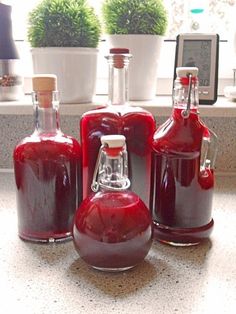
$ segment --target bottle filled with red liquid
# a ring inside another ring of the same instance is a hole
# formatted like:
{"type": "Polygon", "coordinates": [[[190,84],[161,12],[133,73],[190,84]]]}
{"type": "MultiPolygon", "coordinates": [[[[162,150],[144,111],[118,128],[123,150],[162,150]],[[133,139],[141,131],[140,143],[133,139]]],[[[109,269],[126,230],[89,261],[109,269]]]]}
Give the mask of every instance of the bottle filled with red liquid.
{"type": "Polygon", "coordinates": [[[101,137],[101,146],[96,164],[91,187],[94,192],[90,193],[88,197],[82,202],[75,215],[73,233],[74,245],[80,256],[84,261],[94,268],[104,271],[122,271],[133,267],[142,261],[148,253],[152,243],[152,220],[150,211],[138,195],[128,189],[130,185],[130,181],[128,177],[128,160],[125,142],[125,137],[121,135],[107,135],[101,137]]]}
{"type": "Polygon", "coordinates": [[[100,144],[100,139],[102,135],[119,134],[126,136],[127,145],[127,149],[129,153],[129,175],[131,182],[131,190],[138,194],[143,200],[148,207],[149,205],[150,185],[151,163],[151,147],[152,139],[155,129],[155,121],[151,113],[138,107],[133,107],[128,104],[128,67],[131,56],[128,49],[122,48],[112,48],[107,58],[109,66],[109,97],[107,106],[94,110],[85,113],[82,118],[80,127],[81,135],[81,142],[83,154],[82,161],[83,183],[83,199],[91,193],[91,188],[93,173],[100,144]]]}
{"type": "Polygon", "coordinates": [[[35,120],[35,129],[32,135],[25,138],[15,147],[14,154],[14,164],[17,200],[18,224],[18,231],[20,238],[31,241],[42,242],[49,242],[60,241],[71,238],[73,218],[76,209],[81,200],[82,195],[80,179],[81,173],[81,149],[79,143],[73,138],[62,133],[59,123],[59,114],[58,110],[59,106],[56,84],[56,77],[53,75],[38,75],[33,78],[33,97],[35,120]]]}
{"type": "Polygon", "coordinates": [[[191,68],[177,68],[177,77],[175,82],[173,98],[173,109],[171,117],[162,125],[158,128],[154,135],[153,142],[153,162],[151,202],[152,213],[154,224],[154,237],[160,241],[174,245],[192,245],[197,244],[209,236],[213,229],[212,208],[212,203],[214,183],[214,165],[216,153],[216,135],[204,125],[199,116],[198,107],[198,68],[189,67],[191,68]]]}

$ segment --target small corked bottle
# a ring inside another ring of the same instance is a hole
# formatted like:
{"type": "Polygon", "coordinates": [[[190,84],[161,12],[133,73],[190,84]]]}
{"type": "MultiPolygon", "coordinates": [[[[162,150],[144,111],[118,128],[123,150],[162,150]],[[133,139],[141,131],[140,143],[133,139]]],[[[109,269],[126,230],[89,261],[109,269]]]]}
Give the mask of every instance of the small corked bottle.
{"type": "Polygon", "coordinates": [[[33,96],[35,123],[35,129],[32,135],[25,138],[15,147],[14,154],[14,164],[17,200],[18,226],[18,232],[21,239],[39,242],[48,242],[61,241],[71,237],[72,231],[72,222],[75,211],[81,200],[82,193],[80,179],[81,173],[80,169],[81,163],[81,149],[77,140],[70,136],[63,134],[60,128],[59,111],[58,113],[59,106],[56,76],[52,75],[38,75],[33,77],[33,96]]]}

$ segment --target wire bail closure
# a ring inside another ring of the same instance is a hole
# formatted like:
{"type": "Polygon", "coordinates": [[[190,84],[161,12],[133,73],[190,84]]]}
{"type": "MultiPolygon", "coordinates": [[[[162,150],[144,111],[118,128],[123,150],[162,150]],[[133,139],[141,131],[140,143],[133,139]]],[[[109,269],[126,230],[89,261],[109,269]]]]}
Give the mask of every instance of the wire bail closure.
{"type": "Polygon", "coordinates": [[[99,150],[98,157],[96,161],[95,167],[93,175],[92,184],[91,183],[91,188],[93,192],[98,192],[99,188],[99,182],[97,180],[99,167],[101,159],[102,151],[105,146],[106,145],[101,145],[99,150]]]}
{"type": "Polygon", "coordinates": [[[192,85],[192,75],[190,72],[187,76],[189,79],[188,92],[188,96],[187,107],[186,109],[181,112],[183,113],[181,113],[183,118],[188,118],[190,114],[191,99],[192,85]]]}
{"type": "MultiPolygon", "coordinates": [[[[124,184],[120,187],[110,186],[102,183],[98,178],[98,176],[105,172],[104,171],[104,170],[99,171],[100,164],[102,159],[102,152],[104,148],[108,147],[108,145],[106,144],[102,144],[100,147],[98,154],[97,160],[95,166],[91,187],[92,191],[96,193],[99,189],[99,187],[103,188],[107,190],[114,191],[122,191],[126,190],[130,187],[131,183],[129,179],[127,177],[124,184]]],[[[125,169],[126,169],[127,172],[127,151],[125,154],[125,159],[123,159],[125,169]]]]}

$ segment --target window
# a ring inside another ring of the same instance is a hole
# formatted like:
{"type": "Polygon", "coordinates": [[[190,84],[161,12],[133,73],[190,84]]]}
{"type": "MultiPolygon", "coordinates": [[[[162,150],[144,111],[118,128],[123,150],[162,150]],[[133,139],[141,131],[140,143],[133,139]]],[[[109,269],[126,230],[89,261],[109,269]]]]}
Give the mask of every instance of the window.
{"type": "Polygon", "coordinates": [[[236,10],[236,0],[190,0],[186,1],[182,0],[169,0],[165,1],[169,14],[169,20],[170,20],[168,33],[169,37],[174,38],[178,32],[184,32],[198,31],[208,32],[212,32],[219,33],[222,39],[229,39],[230,34],[234,28],[235,31],[234,21],[236,10]]]}
{"type": "MultiPolygon", "coordinates": [[[[218,90],[219,94],[223,94],[223,88],[227,85],[232,85],[233,70],[232,70],[235,65],[236,51],[234,47],[236,44],[236,36],[234,40],[236,32],[235,18],[236,14],[236,0],[191,0],[187,1],[181,0],[166,0],[165,3],[169,13],[169,21],[168,38],[174,39],[178,33],[185,32],[210,32],[219,33],[221,41],[220,43],[219,64],[219,86],[218,90]]],[[[171,42],[166,42],[162,50],[161,59],[158,77],[162,78],[159,84],[162,85],[165,80],[173,75],[173,63],[167,61],[174,59],[174,47],[171,42]]],[[[167,84],[168,86],[170,84],[169,80],[167,84]]]]}
{"type": "MultiPolygon", "coordinates": [[[[176,34],[180,32],[193,31],[198,31],[198,29],[207,32],[216,32],[220,34],[222,38],[227,39],[234,25],[234,19],[236,11],[236,0],[191,0],[187,1],[183,0],[165,0],[164,2],[169,13],[169,26],[167,34],[167,38],[175,38],[176,34]],[[196,24],[194,29],[193,20],[199,20],[199,29],[196,24]]],[[[27,29],[27,18],[28,12],[41,0],[29,0],[24,2],[17,0],[6,0],[2,3],[11,4],[13,8],[12,16],[14,33],[14,39],[26,39],[27,29]]],[[[102,0],[87,0],[95,9],[99,15],[102,2],[102,0]]]]}
{"type": "MultiPolygon", "coordinates": [[[[220,34],[220,38],[225,41],[220,43],[220,62],[219,77],[226,79],[227,82],[222,84],[231,84],[232,75],[233,61],[235,57],[234,50],[232,44],[233,40],[233,36],[236,31],[235,21],[236,11],[236,0],[183,0],[165,0],[164,3],[168,11],[169,17],[169,25],[166,38],[174,41],[177,33],[184,32],[198,31],[205,32],[216,32],[220,34]]],[[[12,9],[13,32],[14,37],[17,41],[21,55],[22,62],[24,63],[24,76],[30,76],[32,72],[31,58],[29,48],[26,42],[27,36],[27,18],[28,12],[41,0],[29,0],[24,2],[17,0],[4,0],[3,3],[12,5],[12,9]]],[[[170,87],[169,79],[173,77],[174,51],[174,47],[175,43],[170,41],[166,41],[163,46],[159,68],[158,76],[160,89],[157,93],[167,93],[162,91],[164,87],[163,82],[168,79],[167,83],[170,87]]],[[[106,74],[101,72],[105,66],[99,66],[99,74],[100,80],[98,83],[99,88],[98,92],[104,92],[103,85],[104,78],[106,78],[106,74]]],[[[99,15],[101,7],[102,0],[87,0],[93,6],[99,15]]],[[[101,51],[105,52],[105,43],[101,41],[101,51]]]]}

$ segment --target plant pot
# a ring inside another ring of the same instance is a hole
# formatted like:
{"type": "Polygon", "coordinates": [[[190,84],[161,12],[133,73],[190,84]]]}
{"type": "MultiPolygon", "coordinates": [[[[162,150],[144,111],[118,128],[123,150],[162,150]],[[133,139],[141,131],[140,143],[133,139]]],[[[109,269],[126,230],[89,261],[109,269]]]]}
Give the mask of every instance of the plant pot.
{"type": "Polygon", "coordinates": [[[108,35],[108,41],[109,47],[129,48],[130,52],[133,56],[130,63],[129,80],[129,100],[150,100],[154,98],[156,93],[156,87],[157,75],[158,63],[160,52],[161,47],[163,40],[163,36],[155,35],[129,34],[131,35],[108,35]]]}
{"type": "Polygon", "coordinates": [[[60,47],[46,47],[42,48],[32,48],[33,68],[35,74],[55,74],[58,79],[58,89],[60,93],[60,99],[61,103],[82,103],[91,102],[95,93],[96,83],[98,49],[94,48],[60,47]]]}

